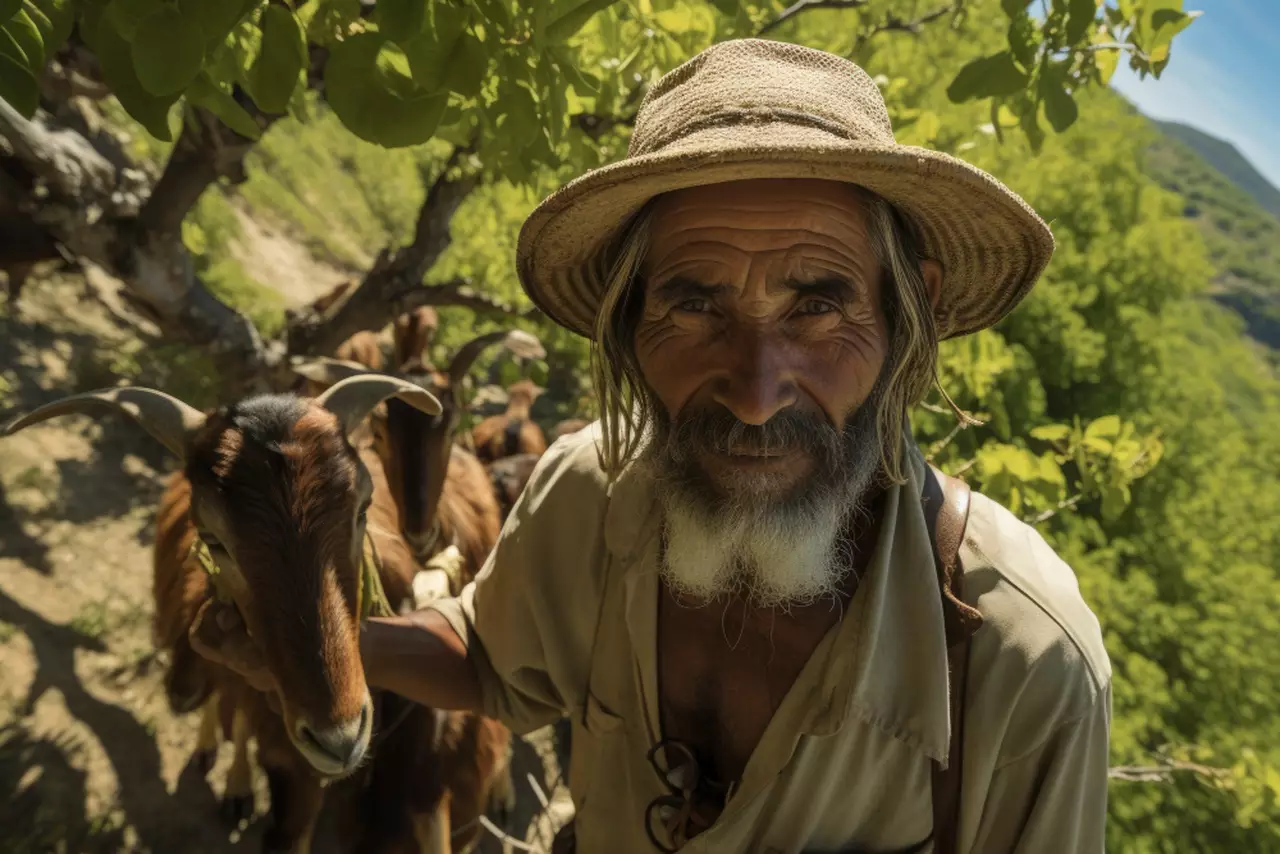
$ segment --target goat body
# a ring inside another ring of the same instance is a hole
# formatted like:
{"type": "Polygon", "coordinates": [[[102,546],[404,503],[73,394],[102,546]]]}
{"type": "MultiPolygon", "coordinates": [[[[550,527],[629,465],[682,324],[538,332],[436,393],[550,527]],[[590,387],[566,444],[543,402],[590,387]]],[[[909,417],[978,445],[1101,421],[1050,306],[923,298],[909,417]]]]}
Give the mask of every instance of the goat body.
{"type": "MultiPolygon", "coordinates": [[[[192,515],[193,486],[185,472],[172,477],[159,506],[154,560],[155,634],[157,643],[172,655],[165,683],[171,707],[180,714],[204,706],[199,760],[207,765],[219,730],[235,742],[235,757],[224,794],[224,813],[238,821],[252,804],[251,773],[246,745],[251,734],[258,742],[258,759],[268,778],[273,824],[263,841],[268,850],[307,852],[319,813],[325,803],[333,807],[343,849],[387,852],[415,852],[451,836],[450,828],[467,828],[452,840],[459,849],[473,840],[494,785],[502,785],[510,733],[499,724],[473,714],[414,707],[372,752],[372,760],[325,788],[322,779],[299,751],[280,714],[269,706],[267,698],[231,671],[204,659],[191,649],[187,634],[200,606],[213,592],[210,580],[190,550],[198,535],[192,515]]],[[[400,518],[379,458],[371,443],[365,442],[355,451],[371,483],[365,530],[379,554],[381,583],[393,609],[412,601],[412,578],[418,566],[400,531],[400,518]]],[[[407,701],[385,693],[375,699],[375,727],[387,727],[407,701]]],[[[302,589],[255,590],[255,596],[272,595],[305,603],[309,594],[302,589]]],[[[263,491],[264,495],[306,494],[305,486],[286,481],[263,491]]],[[[498,532],[478,528],[476,548],[487,552],[498,532]]],[[[322,487],[301,500],[328,502],[322,487]]],[[[453,531],[461,534],[466,509],[458,509],[453,531]]],[[[358,577],[338,580],[348,590],[360,584],[358,577]]],[[[260,531],[242,531],[242,539],[265,535],[260,531]]],[[[455,466],[461,479],[468,473],[466,465],[455,466]]],[[[321,512],[315,506],[303,514],[321,512]]]]}

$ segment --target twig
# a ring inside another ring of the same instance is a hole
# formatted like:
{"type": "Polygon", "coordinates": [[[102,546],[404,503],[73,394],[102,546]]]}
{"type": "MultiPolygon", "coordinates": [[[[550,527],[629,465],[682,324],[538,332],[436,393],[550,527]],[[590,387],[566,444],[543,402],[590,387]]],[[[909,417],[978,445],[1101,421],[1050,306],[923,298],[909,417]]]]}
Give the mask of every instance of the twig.
{"type": "Polygon", "coordinates": [[[855,43],[855,50],[860,48],[873,37],[884,32],[905,32],[918,36],[922,27],[948,14],[959,11],[963,4],[963,0],[955,0],[955,2],[949,3],[910,21],[906,21],[891,13],[887,15],[884,21],[859,35],[855,43]]]}
{"type": "Polygon", "coordinates": [[[527,779],[535,794],[542,806],[544,811],[550,808],[550,804],[548,798],[531,773],[526,773],[527,779]]]}
{"type": "Polygon", "coordinates": [[[1108,778],[1125,782],[1156,782],[1165,783],[1170,782],[1175,773],[1190,773],[1198,776],[1216,780],[1229,776],[1229,770],[1181,760],[1170,759],[1159,765],[1145,765],[1119,766],[1108,769],[1108,778]]]}
{"type": "Polygon", "coordinates": [[[800,0],[785,9],[774,19],[765,25],[757,32],[757,36],[762,36],[804,12],[814,9],[842,9],[861,8],[868,4],[870,0],[800,0]]]}
{"type": "Polygon", "coordinates": [[[1036,525],[1048,520],[1062,511],[1073,507],[1084,498],[1084,493],[1079,493],[1069,498],[1062,500],[1053,508],[1044,511],[1032,517],[1024,518],[1023,521],[1032,525],[1036,525]]]}
{"type": "Polygon", "coordinates": [[[501,841],[521,851],[535,852],[538,850],[532,846],[509,835],[495,825],[487,816],[481,815],[479,819],[480,824],[493,835],[501,841]]]}

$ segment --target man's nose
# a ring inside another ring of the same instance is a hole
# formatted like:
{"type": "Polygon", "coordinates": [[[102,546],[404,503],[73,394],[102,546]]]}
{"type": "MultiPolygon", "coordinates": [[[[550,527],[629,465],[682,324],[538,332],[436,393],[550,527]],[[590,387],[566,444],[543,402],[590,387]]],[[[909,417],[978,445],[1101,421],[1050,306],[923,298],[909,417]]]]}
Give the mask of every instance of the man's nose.
{"type": "Polygon", "coordinates": [[[798,394],[793,371],[786,356],[785,348],[772,341],[769,335],[755,331],[736,335],[730,344],[732,355],[713,389],[713,398],[743,423],[757,426],[763,424],[779,412],[795,404],[798,394]]]}

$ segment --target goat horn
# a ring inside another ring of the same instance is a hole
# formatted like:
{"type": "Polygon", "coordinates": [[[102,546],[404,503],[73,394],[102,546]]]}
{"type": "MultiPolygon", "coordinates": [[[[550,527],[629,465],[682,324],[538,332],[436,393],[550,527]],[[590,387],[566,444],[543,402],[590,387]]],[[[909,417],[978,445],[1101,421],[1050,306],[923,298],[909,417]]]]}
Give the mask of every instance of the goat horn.
{"type": "Polygon", "coordinates": [[[494,332],[479,336],[464,344],[455,354],[448,370],[451,382],[455,388],[469,372],[475,361],[484,350],[493,344],[501,342],[504,347],[519,358],[545,358],[545,350],[535,336],[523,330],[516,330],[494,332]]]}
{"type": "Polygon", "coordinates": [[[358,426],[377,404],[390,397],[396,397],[426,414],[435,415],[442,413],[441,404],[437,398],[416,384],[383,374],[367,372],[363,374],[347,377],[329,388],[314,400],[337,416],[345,431],[349,433],[358,426]]]}
{"type": "Polygon", "coordinates": [[[305,361],[297,361],[290,367],[293,372],[307,379],[330,386],[350,377],[379,373],[368,366],[353,361],[323,357],[305,361]]]}
{"type": "Polygon", "coordinates": [[[0,435],[9,436],[26,427],[60,415],[71,413],[84,413],[110,408],[126,414],[179,458],[185,458],[187,440],[205,421],[205,416],[199,411],[174,397],[153,389],[138,387],[122,387],[104,389],[70,396],[45,405],[0,427],[0,435]]]}

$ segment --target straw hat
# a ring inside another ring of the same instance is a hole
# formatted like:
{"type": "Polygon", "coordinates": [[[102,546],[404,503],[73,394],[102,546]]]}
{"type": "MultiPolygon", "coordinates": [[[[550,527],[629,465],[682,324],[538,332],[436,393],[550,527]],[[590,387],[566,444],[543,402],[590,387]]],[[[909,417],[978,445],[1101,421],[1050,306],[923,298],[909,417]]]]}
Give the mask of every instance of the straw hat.
{"type": "Polygon", "coordinates": [[[638,112],[627,158],[584,174],[547,197],[526,220],[519,236],[517,263],[521,283],[535,304],[563,327],[590,338],[612,262],[610,245],[631,216],[655,195],[679,189],[740,179],[797,177],[831,179],[859,184],[892,202],[916,226],[926,255],[943,265],[944,281],[935,315],[941,339],[988,328],[1012,309],[1030,289],[1050,259],[1055,242],[1047,225],[1022,199],[990,175],[950,155],[896,143],[883,99],[873,80],[854,63],[825,52],[782,42],[745,38],[715,44],[662,77],[648,92],[638,112]]]}

